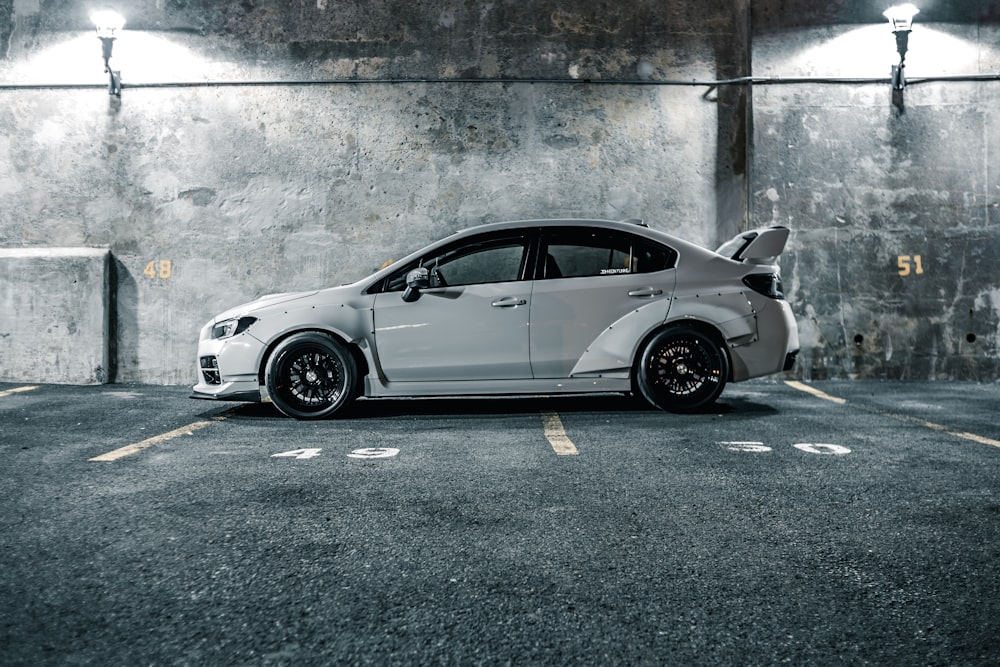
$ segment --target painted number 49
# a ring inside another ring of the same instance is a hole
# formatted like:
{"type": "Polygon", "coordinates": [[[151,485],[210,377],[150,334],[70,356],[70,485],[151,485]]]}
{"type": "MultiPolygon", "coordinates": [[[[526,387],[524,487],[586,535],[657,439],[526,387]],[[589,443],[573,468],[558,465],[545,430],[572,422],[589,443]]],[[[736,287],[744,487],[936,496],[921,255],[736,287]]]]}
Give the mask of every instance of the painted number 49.
{"type": "Polygon", "coordinates": [[[897,257],[898,274],[903,277],[913,275],[918,275],[923,274],[922,260],[920,255],[902,255],[897,257]]]}

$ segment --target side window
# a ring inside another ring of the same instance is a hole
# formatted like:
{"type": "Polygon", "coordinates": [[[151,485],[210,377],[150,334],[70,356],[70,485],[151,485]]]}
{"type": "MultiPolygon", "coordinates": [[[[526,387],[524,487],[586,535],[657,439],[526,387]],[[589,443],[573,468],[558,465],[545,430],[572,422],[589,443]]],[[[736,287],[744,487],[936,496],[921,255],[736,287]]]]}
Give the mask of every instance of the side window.
{"type": "Polygon", "coordinates": [[[525,245],[521,242],[508,242],[482,247],[462,248],[434,259],[426,264],[430,271],[431,287],[452,286],[515,281],[520,277],[525,245]]]}
{"type": "Polygon", "coordinates": [[[386,282],[384,291],[391,292],[405,290],[407,273],[417,266],[425,266],[430,272],[430,288],[514,281],[522,278],[527,246],[527,239],[506,237],[468,242],[458,246],[449,246],[389,276],[386,282]]]}
{"type": "Polygon", "coordinates": [[[653,241],[625,233],[580,228],[572,230],[562,230],[547,235],[544,242],[542,261],[542,278],[546,279],[648,273],[673,268],[676,260],[676,251],[653,241]]]}

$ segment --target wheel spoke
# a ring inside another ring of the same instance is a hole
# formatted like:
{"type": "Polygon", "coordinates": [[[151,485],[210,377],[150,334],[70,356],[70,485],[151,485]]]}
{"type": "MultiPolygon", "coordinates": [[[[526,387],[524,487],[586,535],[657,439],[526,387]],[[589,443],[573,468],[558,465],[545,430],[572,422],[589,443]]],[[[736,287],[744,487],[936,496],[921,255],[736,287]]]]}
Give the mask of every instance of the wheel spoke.
{"type": "Polygon", "coordinates": [[[673,330],[666,330],[651,342],[643,358],[644,362],[639,379],[639,388],[651,403],[665,409],[679,411],[691,410],[714,401],[722,390],[728,375],[728,359],[724,351],[709,338],[700,332],[680,327],[673,330]]]}
{"type": "Polygon", "coordinates": [[[266,369],[266,384],[273,402],[284,414],[300,419],[318,419],[337,414],[353,400],[357,379],[357,366],[349,351],[326,335],[314,332],[304,332],[294,335],[279,345],[269,360],[266,369]]]}
{"type": "Polygon", "coordinates": [[[677,340],[670,343],[651,359],[652,370],[656,378],[657,384],[662,385],[668,393],[680,395],[691,394],[699,390],[706,381],[706,369],[711,368],[711,363],[704,349],[692,342],[677,340]]]}
{"type": "Polygon", "coordinates": [[[336,400],[343,389],[343,373],[338,360],[329,355],[314,351],[309,351],[293,359],[288,363],[287,370],[288,385],[291,396],[305,407],[310,408],[322,407],[336,400]]]}

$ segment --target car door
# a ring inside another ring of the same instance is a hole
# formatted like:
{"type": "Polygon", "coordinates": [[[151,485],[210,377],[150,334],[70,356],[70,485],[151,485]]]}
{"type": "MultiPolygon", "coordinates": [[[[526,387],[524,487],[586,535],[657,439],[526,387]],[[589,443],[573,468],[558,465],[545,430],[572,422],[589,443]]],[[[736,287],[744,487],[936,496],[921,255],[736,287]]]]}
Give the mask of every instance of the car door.
{"type": "Polygon", "coordinates": [[[528,319],[532,282],[525,280],[529,243],[526,234],[509,233],[476,237],[447,246],[403,268],[388,278],[384,291],[376,295],[373,314],[376,356],[383,375],[389,382],[524,379],[531,377],[528,344],[528,319]],[[409,302],[402,300],[406,274],[417,265],[429,270],[429,287],[420,290],[417,298],[409,302]]]}
{"type": "Polygon", "coordinates": [[[566,378],[591,344],[610,326],[632,312],[655,303],[662,303],[662,319],[666,316],[675,281],[676,251],[669,247],[628,232],[581,227],[543,230],[540,244],[537,274],[532,293],[530,319],[530,356],[534,378],[566,378]]]}

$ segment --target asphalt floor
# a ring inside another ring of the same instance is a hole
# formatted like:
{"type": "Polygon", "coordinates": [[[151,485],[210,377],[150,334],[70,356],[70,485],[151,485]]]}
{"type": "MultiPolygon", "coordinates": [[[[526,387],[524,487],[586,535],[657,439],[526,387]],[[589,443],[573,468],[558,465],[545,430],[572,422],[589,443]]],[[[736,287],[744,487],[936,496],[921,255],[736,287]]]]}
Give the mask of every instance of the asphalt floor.
{"type": "Polygon", "coordinates": [[[283,417],[270,405],[213,403],[188,399],[188,388],[135,385],[77,386],[0,384],[0,561],[0,663],[5,665],[646,664],[994,664],[1000,652],[1000,582],[995,574],[1000,548],[1000,383],[757,381],[729,386],[716,406],[692,416],[659,412],[630,397],[610,396],[360,401],[347,418],[303,423],[283,417]]]}

